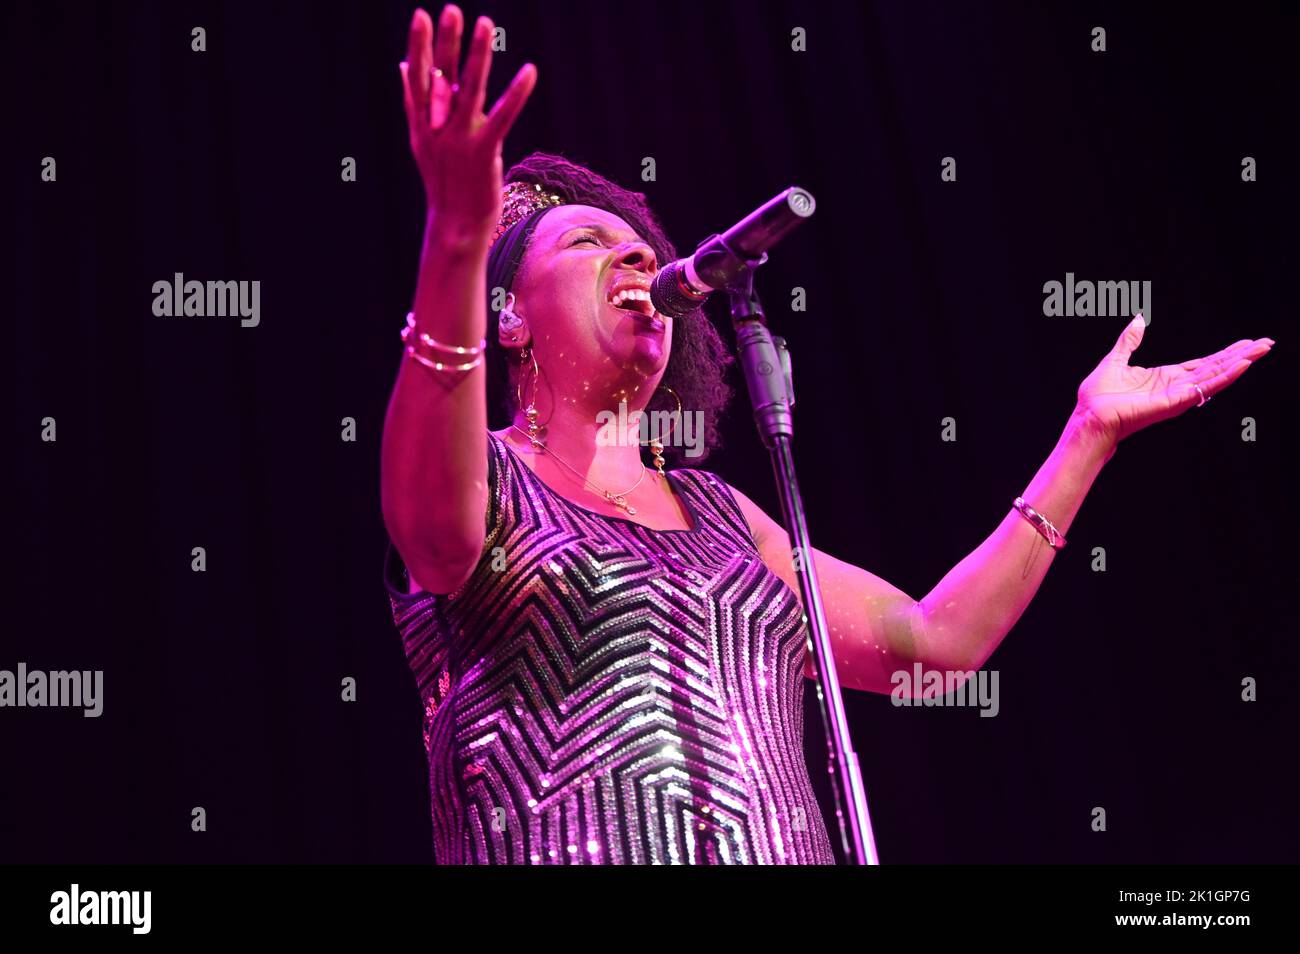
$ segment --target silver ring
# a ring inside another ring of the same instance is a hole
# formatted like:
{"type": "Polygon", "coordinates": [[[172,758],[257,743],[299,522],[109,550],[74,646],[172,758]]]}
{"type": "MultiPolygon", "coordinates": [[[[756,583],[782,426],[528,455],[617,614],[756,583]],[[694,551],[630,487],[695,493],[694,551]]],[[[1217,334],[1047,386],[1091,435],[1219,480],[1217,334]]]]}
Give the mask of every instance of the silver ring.
{"type": "MultiPolygon", "coordinates": [[[[446,77],[447,75],[445,71],[437,67],[430,67],[431,86],[433,80],[441,76],[446,77]]],[[[460,87],[459,83],[451,83],[450,90],[452,96],[459,92],[460,87]]]]}
{"type": "Polygon", "coordinates": [[[1209,402],[1210,399],[1206,397],[1199,385],[1193,382],[1191,386],[1195,388],[1200,396],[1200,401],[1197,406],[1199,407],[1209,402]]]}

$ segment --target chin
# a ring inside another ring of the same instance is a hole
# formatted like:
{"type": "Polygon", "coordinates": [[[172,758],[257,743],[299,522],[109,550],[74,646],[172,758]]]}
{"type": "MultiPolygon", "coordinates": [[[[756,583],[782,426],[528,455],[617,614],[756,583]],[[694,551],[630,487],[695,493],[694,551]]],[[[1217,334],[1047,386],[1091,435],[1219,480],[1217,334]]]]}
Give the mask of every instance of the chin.
{"type": "Polygon", "coordinates": [[[664,370],[668,363],[670,352],[663,342],[642,339],[633,344],[628,355],[628,364],[647,377],[657,374],[664,370]]]}
{"type": "Polygon", "coordinates": [[[658,373],[666,367],[671,352],[669,336],[665,333],[656,334],[639,331],[633,326],[617,331],[610,343],[613,347],[611,355],[616,364],[624,368],[634,369],[641,375],[648,376],[658,373]]]}

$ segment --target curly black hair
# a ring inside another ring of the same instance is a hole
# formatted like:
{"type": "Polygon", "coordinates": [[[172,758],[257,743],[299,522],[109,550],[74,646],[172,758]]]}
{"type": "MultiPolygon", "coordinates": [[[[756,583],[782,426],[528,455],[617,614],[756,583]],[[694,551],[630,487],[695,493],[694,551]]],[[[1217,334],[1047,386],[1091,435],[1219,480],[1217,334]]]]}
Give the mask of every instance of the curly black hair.
{"type": "MultiPolygon", "coordinates": [[[[685,457],[686,448],[678,442],[667,442],[663,454],[676,466],[695,466],[721,445],[719,422],[734,393],[726,378],[726,368],[735,360],[726,349],[716,329],[700,307],[674,321],[670,357],[661,382],[679,395],[684,413],[700,412],[704,428],[699,456],[685,457]]],[[[622,218],[653,249],[661,265],[676,259],[677,253],[643,194],[631,191],[560,155],[535,151],[509,169],[503,178],[506,183],[517,181],[541,184],[546,192],[560,195],[567,203],[593,206],[622,218]]],[[[488,370],[489,390],[497,387],[502,409],[512,420],[517,407],[512,368],[494,333],[489,335],[488,370]]],[[[659,389],[646,411],[675,411],[677,406],[670,395],[659,389]]]]}

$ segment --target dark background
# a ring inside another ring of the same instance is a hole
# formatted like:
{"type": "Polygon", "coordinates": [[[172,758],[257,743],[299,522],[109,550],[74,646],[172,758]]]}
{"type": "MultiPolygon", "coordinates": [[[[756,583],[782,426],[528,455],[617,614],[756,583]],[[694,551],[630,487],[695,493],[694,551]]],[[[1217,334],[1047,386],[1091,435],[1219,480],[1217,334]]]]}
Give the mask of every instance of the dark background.
{"type": "MultiPolygon", "coordinates": [[[[1113,344],[1125,318],[1044,318],[1042,284],[1064,278],[1153,281],[1152,321],[1134,364],[1178,363],[1246,337],[1273,336],[1279,346],[1212,404],[1126,440],[1094,486],[1036,599],[987,666],[1000,671],[1001,711],[893,708],[887,696],[846,694],[882,859],[888,862],[1202,862],[1298,860],[1294,776],[1297,662],[1294,354],[1296,14],[1265,6],[692,3],[463,4],[507,28],[508,52],[495,54],[490,102],[525,60],[539,64],[539,85],[506,145],[507,164],[536,148],[562,152],[647,195],[683,252],[792,183],[817,196],[817,216],[773,255],[758,280],[773,326],[794,349],[799,462],[815,543],[920,597],[996,526],[1058,439],[1079,383],[1113,344]],[[809,312],[791,314],[789,289],[807,288],[809,312]],[[958,182],[940,182],[941,157],[957,157],[958,182]],[[1242,677],[1258,679],[1259,702],[1240,702],[1242,677]],[[1107,28],[1107,53],[1090,51],[1092,26],[1107,28]],[[790,51],[793,26],[808,29],[808,52],[790,51]],[[1258,159],[1259,182],[1240,181],[1245,155],[1258,159]],[[1090,831],[1092,807],[1107,808],[1108,832],[1090,831]],[[656,158],[658,181],[640,182],[641,157],[656,158]],[[958,442],[939,440],[944,416],[958,419],[958,442]],[[1245,416],[1258,421],[1258,442],[1239,440],[1245,416]],[[1089,569],[1094,546],[1106,547],[1107,572],[1089,569]]],[[[430,861],[432,857],[420,706],[380,580],[385,538],[379,503],[379,443],[419,253],[423,196],[407,145],[398,70],[412,7],[405,4],[36,4],[4,5],[3,79],[13,408],[7,623],[0,668],[105,670],[105,714],[96,720],[62,709],[3,709],[1,856],[15,861],[430,861]],[[263,320],[154,318],[151,285],[179,271],[199,280],[261,280],[263,320]],[[40,442],[40,418],[57,418],[58,443],[40,442]],[[357,158],[359,182],[340,181],[341,157],[357,158]],[[191,547],[207,548],[208,572],[190,572],[191,547]],[[208,52],[190,51],[191,27],[206,27],[208,52]],[[39,181],[45,155],[57,158],[58,183],[39,181]],[[194,805],[207,809],[208,832],[190,832],[194,805]],[[358,702],[339,701],[345,676],[358,679],[358,702]],[[357,442],[340,440],[342,417],[358,420],[357,442]]],[[[776,513],[769,465],[739,402],[711,468],[776,513]]],[[[810,697],[806,723],[813,780],[823,784],[820,727],[810,697]]]]}

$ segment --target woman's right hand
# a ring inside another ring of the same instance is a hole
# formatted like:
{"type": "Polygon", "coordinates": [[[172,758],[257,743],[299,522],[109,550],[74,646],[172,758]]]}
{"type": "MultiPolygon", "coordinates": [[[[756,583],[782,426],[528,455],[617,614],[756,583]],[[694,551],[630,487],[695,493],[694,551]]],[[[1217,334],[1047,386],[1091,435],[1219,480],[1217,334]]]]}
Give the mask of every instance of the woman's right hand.
{"type": "Polygon", "coordinates": [[[400,64],[411,148],[425,188],[428,215],[441,225],[487,235],[500,218],[503,170],[502,143],[534,88],[537,70],[530,62],[524,65],[486,116],[483,112],[491,60],[493,23],[486,15],[477,20],[463,74],[458,67],[464,22],[461,10],[450,3],[443,8],[435,40],[432,21],[425,10],[417,8],[411,23],[407,59],[400,64]],[[434,68],[441,70],[441,76],[433,77],[434,68]],[[459,82],[459,90],[453,94],[452,87],[459,82]]]}

